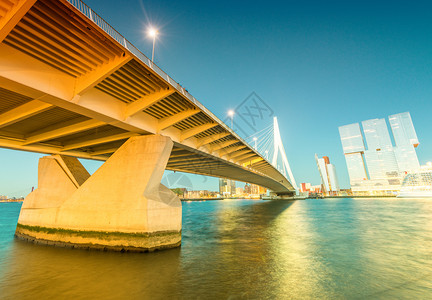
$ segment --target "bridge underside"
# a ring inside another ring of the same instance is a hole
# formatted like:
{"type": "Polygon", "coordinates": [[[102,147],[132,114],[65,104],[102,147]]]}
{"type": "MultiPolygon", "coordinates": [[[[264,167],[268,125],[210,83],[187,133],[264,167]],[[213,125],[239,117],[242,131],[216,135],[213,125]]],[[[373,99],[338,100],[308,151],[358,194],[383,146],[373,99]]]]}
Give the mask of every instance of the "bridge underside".
{"type": "Polygon", "coordinates": [[[92,12],[82,3],[81,11],[65,0],[0,0],[0,147],[54,154],[60,154],[105,161],[131,136],[159,134],[170,137],[174,142],[173,152],[167,165],[167,169],[229,178],[261,185],[277,192],[292,191],[292,187],[288,180],[266,160],[242,140],[178,84],[162,71],[133,46],[93,12],[90,19],[81,12],[92,12]]]}
{"type": "Polygon", "coordinates": [[[54,154],[39,161],[39,188],[25,199],[16,234],[25,238],[76,245],[102,245],[113,248],[146,250],[175,246],[180,243],[181,209],[178,198],[159,183],[164,169],[228,178],[264,186],[277,193],[291,193],[295,190],[284,176],[177,83],[154,64],[89,8],[78,0],[70,1],[80,5],[76,7],[65,0],[0,0],[0,147],[27,151],[54,154]],[[94,175],[89,176],[76,158],[84,158],[107,161],[94,175]]]}

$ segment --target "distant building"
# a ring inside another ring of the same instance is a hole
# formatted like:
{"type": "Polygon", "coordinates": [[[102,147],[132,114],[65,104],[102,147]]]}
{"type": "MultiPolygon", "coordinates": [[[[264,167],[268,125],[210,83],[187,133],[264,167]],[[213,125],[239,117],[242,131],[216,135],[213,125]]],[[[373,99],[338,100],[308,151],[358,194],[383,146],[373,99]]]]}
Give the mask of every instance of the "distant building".
{"type": "Polygon", "coordinates": [[[217,192],[214,192],[206,190],[199,190],[195,191],[191,190],[193,191],[186,191],[184,197],[184,198],[188,199],[207,198],[213,198],[217,197],[217,192]]]}
{"type": "Polygon", "coordinates": [[[311,193],[321,193],[322,191],[322,185],[317,185],[313,186],[309,183],[301,183],[300,186],[300,192],[308,194],[311,193]]]}
{"type": "Polygon", "coordinates": [[[244,193],[244,192],[243,188],[239,187],[237,187],[235,193],[237,195],[243,195],[244,193]]]}
{"type": "Polygon", "coordinates": [[[322,193],[322,185],[314,185],[316,186],[311,186],[310,188],[310,192],[313,193],[322,193]]]}
{"type": "Polygon", "coordinates": [[[251,194],[251,185],[247,183],[246,183],[244,187],[244,193],[247,194],[251,194]]]}
{"type": "Polygon", "coordinates": [[[250,194],[255,195],[259,195],[266,194],[267,192],[266,188],[259,186],[260,185],[251,184],[250,187],[250,194]]]}
{"type": "Polygon", "coordinates": [[[219,178],[219,191],[221,195],[226,195],[224,196],[236,194],[235,193],[236,191],[235,181],[233,180],[223,178],[219,178]]]}
{"type": "Polygon", "coordinates": [[[415,130],[409,112],[389,116],[389,121],[393,135],[395,145],[393,145],[386,121],[385,119],[372,119],[361,122],[363,129],[363,135],[358,123],[338,127],[349,174],[353,194],[371,193],[374,194],[394,194],[400,189],[402,177],[408,172],[412,172],[419,169],[419,164],[415,148],[419,144],[415,130]]]}
{"type": "Polygon", "coordinates": [[[328,195],[333,194],[331,195],[337,194],[340,189],[337,177],[336,172],[335,166],[331,164],[329,158],[326,156],[320,158],[315,154],[316,163],[317,163],[318,170],[320,174],[322,185],[322,192],[328,195]]]}
{"type": "Polygon", "coordinates": [[[311,187],[311,184],[309,183],[301,183],[300,186],[300,192],[309,192],[311,187]]]}

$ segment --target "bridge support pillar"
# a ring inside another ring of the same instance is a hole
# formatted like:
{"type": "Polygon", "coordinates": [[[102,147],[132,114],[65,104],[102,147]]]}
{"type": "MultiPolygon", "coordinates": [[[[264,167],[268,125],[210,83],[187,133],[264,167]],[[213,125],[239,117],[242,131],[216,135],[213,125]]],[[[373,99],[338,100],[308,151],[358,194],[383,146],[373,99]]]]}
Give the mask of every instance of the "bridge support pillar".
{"type": "Polygon", "coordinates": [[[92,248],[125,251],[149,251],[180,246],[181,240],[181,203],[179,198],[160,182],[171,152],[173,144],[170,138],[157,135],[132,137],[120,148],[91,176],[88,173],[77,159],[58,155],[43,157],[39,160],[38,181],[38,188],[25,198],[21,211],[16,231],[17,237],[41,243],[82,248],[92,248]]]}

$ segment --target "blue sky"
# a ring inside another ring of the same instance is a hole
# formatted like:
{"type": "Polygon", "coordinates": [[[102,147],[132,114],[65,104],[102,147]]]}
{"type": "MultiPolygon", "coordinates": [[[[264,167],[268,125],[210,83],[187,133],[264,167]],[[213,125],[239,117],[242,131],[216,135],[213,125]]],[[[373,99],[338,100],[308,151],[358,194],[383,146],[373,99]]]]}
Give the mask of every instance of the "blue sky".
{"type": "MultiPolygon", "coordinates": [[[[252,92],[256,92],[273,110],[278,117],[282,137],[290,164],[297,182],[319,183],[319,177],[313,154],[327,155],[335,165],[342,187],[349,187],[349,180],[338,132],[338,126],[373,118],[386,118],[391,114],[410,111],[420,143],[417,152],[421,165],[432,160],[432,134],[430,122],[432,107],[432,4],[428,1],[300,1],[263,2],[243,1],[115,1],[87,0],[87,4],[147,55],[151,57],[151,41],[145,35],[147,25],[151,23],[158,28],[161,34],[156,44],[155,62],[221,119],[225,119],[227,110],[237,106],[252,92]]],[[[0,165],[2,169],[0,194],[14,193],[37,183],[37,158],[41,155],[0,149],[0,165]]],[[[191,176],[195,189],[217,189],[217,179],[191,176]]],[[[85,163],[92,172],[97,168],[98,163],[85,163]]]]}

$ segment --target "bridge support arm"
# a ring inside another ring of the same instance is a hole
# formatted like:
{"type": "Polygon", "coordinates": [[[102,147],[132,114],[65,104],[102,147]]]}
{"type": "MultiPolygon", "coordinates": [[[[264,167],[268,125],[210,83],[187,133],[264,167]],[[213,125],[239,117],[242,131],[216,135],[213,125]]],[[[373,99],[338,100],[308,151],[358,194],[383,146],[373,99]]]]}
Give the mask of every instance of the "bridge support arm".
{"type": "Polygon", "coordinates": [[[124,251],[148,251],[179,246],[181,242],[181,202],[176,195],[160,183],[173,146],[170,138],[158,136],[139,136],[133,137],[120,147],[91,177],[77,159],[58,155],[41,158],[39,164],[39,181],[38,188],[26,197],[22,207],[16,231],[17,237],[44,243],[83,248],[94,248],[124,251]]]}

